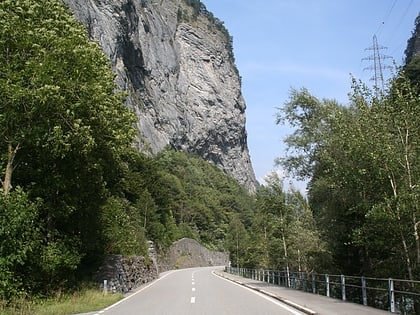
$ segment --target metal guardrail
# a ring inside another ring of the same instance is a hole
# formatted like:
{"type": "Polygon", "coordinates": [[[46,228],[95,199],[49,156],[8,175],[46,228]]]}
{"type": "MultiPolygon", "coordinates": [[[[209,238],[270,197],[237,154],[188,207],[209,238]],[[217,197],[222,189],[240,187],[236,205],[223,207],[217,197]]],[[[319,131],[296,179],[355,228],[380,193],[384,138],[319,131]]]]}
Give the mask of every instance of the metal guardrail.
{"type": "Polygon", "coordinates": [[[265,282],[280,286],[329,297],[373,307],[384,310],[388,310],[392,313],[408,315],[416,315],[420,314],[420,281],[411,281],[400,279],[391,279],[349,276],[341,275],[334,275],[310,273],[273,270],[254,269],[226,267],[225,271],[242,277],[265,282]]]}

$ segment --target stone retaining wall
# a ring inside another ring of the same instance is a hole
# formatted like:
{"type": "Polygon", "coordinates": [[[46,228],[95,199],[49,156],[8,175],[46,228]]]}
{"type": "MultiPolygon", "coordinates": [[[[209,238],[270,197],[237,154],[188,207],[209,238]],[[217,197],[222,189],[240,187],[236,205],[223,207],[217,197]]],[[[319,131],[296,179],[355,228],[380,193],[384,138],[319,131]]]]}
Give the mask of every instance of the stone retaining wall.
{"type": "Polygon", "coordinates": [[[104,280],[106,280],[106,290],[113,293],[118,292],[125,293],[140,286],[145,283],[152,281],[158,277],[158,274],[155,266],[151,262],[147,262],[145,258],[140,256],[135,256],[125,257],[121,255],[111,255],[106,258],[103,265],[98,274],[98,280],[100,283],[101,289],[104,289],[104,280]]]}
{"type": "Polygon", "coordinates": [[[183,238],[172,245],[165,254],[161,255],[161,257],[157,257],[153,244],[149,241],[149,252],[150,260],[146,260],[143,256],[131,256],[127,257],[120,255],[111,255],[106,258],[98,274],[98,279],[101,289],[104,289],[104,280],[106,280],[106,290],[113,293],[118,292],[125,293],[140,286],[145,283],[152,281],[158,277],[159,272],[176,269],[185,268],[211,266],[227,266],[229,263],[229,253],[212,251],[203,246],[193,239],[183,238]]]}

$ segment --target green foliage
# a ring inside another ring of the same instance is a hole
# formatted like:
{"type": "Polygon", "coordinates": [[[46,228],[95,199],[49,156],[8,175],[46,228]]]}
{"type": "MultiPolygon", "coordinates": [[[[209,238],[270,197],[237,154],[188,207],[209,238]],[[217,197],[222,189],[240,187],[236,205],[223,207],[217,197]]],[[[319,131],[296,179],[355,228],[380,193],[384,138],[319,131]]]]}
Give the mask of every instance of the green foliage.
{"type": "Polygon", "coordinates": [[[325,244],[321,239],[310,209],[305,198],[297,191],[292,190],[288,192],[284,191],[282,182],[276,173],[272,173],[267,179],[267,183],[258,190],[256,197],[256,213],[253,220],[250,232],[251,240],[248,250],[248,259],[247,264],[252,267],[284,270],[285,269],[311,271],[315,270],[319,272],[325,270],[325,264],[321,258],[326,259],[329,255],[325,244]]]}
{"type": "MultiPolygon", "coordinates": [[[[6,0],[0,2],[0,104],[0,122],[3,127],[0,131],[1,178],[6,181],[7,170],[13,169],[12,184],[21,187],[29,206],[28,211],[36,207],[36,216],[27,215],[31,226],[40,234],[36,248],[31,252],[31,261],[8,260],[15,279],[25,278],[25,286],[30,291],[48,291],[72,282],[76,274],[92,263],[102,255],[104,247],[100,217],[101,206],[124,168],[123,154],[130,149],[134,134],[133,126],[134,116],[125,106],[120,95],[115,94],[114,76],[105,57],[97,44],[88,41],[86,31],[66,10],[61,1],[6,0]],[[14,160],[9,159],[10,149],[14,150],[14,160]]],[[[2,256],[6,257],[7,249],[2,247],[2,256]]],[[[14,255],[20,256],[24,255],[18,251],[14,255]]],[[[14,201],[8,207],[13,210],[14,201]]]]}
{"type": "Polygon", "coordinates": [[[95,311],[97,311],[115,303],[123,298],[123,295],[118,293],[114,294],[105,294],[97,289],[93,289],[89,286],[87,286],[82,289],[69,294],[64,294],[60,293],[47,299],[31,301],[23,298],[16,300],[11,304],[7,305],[2,301],[0,299],[0,314],[5,315],[60,315],[77,314],[95,311]]]}
{"type": "Polygon", "coordinates": [[[405,51],[406,58],[405,59],[405,64],[407,65],[411,63],[418,53],[418,49],[419,45],[418,41],[420,30],[420,13],[416,18],[415,22],[415,26],[411,37],[407,42],[407,47],[405,51]]]}
{"type": "Polygon", "coordinates": [[[161,171],[161,177],[158,181],[159,185],[155,186],[156,190],[151,192],[160,209],[161,218],[172,218],[181,229],[173,232],[173,236],[177,238],[191,236],[212,248],[223,250],[226,235],[231,216],[236,213],[245,221],[249,219],[253,210],[253,203],[252,198],[247,191],[232,178],[222,172],[214,166],[199,158],[189,156],[185,153],[170,151],[164,151],[157,158],[157,166],[161,171]]]}
{"type": "MultiPolygon", "coordinates": [[[[0,125],[0,168],[2,181],[22,188],[2,189],[0,201],[0,273],[0,297],[8,303],[20,296],[46,294],[73,288],[84,278],[92,275],[105,254],[136,254],[147,255],[146,240],[153,240],[159,248],[166,248],[179,238],[191,237],[213,249],[230,251],[236,264],[243,266],[283,266],[285,262],[292,266],[297,262],[305,268],[312,268],[311,258],[320,250],[318,235],[314,228],[310,212],[296,194],[294,203],[286,204],[282,187],[273,181],[270,187],[253,196],[242,186],[211,164],[188,154],[166,150],[154,158],[148,158],[133,150],[134,133],[134,116],[123,103],[122,95],[115,93],[114,75],[109,68],[109,63],[96,44],[88,41],[86,31],[69,13],[59,0],[0,0],[0,125]],[[305,244],[297,254],[295,250],[297,244],[305,244]]],[[[200,1],[188,1],[194,12],[213,18],[200,1]]],[[[214,24],[228,35],[222,23],[216,19],[214,24]]],[[[227,44],[231,50],[232,38],[227,36],[227,44]]]]}
{"type": "Polygon", "coordinates": [[[103,207],[102,216],[106,248],[105,249],[105,254],[139,255],[147,256],[147,252],[145,234],[141,224],[140,212],[126,199],[110,197],[103,207]]]}
{"type": "Polygon", "coordinates": [[[40,202],[31,202],[28,198],[27,194],[22,191],[22,189],[18,188],[10,194],[6,196],[2,194],[0,196],[0,294],[0,300],[6,299],[7,300],[14,296],[20,295],[28,284],[27,279],[25,279],[20,271],[30,260],[38,250],[41,236],[39,228],[35,223],[37,219],[40,205],[40,202]]]}
{"type": "Polygon", "coordinates": [[[419,212],[418,206],[419,194],[418,188],[419,173],[419,121],[417,113],[419,109],[420,101],[418,92],[401,71],[393,81],[387,96],[381,100],[376,98],[374,93],[359,82],[353,81],[352,104],[347,108],[327,100],[319,101],[305,90],[292,92],[291,101],[287,103],[279,117],[288,121],[298,129],[286,140],[292,155],[280,161],[285,167],[304,177],[310,178],[309,200],[317,222],[321,229],[323,237],[328,242],[336,263],[342,273],[413,278],[420,262],[420,251],[417,227],[419,212]]]}
{"type": "Polygon", "coordinates": [[[240,267],[249,266],[250,262],[249,256],[252,254],[247,250],[251,247],[249,245],[251,240],[250,238],[250,234],[241,220],[238,214],[234,214],[231,219],[229,224],[227,233],[226,238],[226,249],[230,254],[230,259],[233,266],[240,267]]]}
{"type": "Polygon", "coordinates": [[[405,69],[407,76],[415,87],[417,88],[417,91],[420,91],[420,56],[417,56],[412,59],[410,63],[406,64],[405,69]]]}

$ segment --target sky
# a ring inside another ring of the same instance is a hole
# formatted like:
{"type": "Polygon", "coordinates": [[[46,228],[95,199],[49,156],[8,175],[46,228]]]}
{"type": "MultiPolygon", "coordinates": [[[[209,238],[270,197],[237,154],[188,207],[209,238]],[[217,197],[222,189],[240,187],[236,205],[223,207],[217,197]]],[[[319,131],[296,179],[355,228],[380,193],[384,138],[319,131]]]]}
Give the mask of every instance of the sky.
{"type": "MultiPolygon", "coordinates": [[[[290,127],[275,124],[275,115],[289,98],[291,88],[298,89],[305,87],[313,95],[321,99],[336,99],[340,104],[347,105],[352,76],[368,84],[372,84],[373,71],[365,68],[373,67],[373,61],[362,59],[373,55],[373,36],[376,35],[381,54],[391,57],[382,61],[384,65],[403,64],[405,49],[414,29],[415,19],[420,11],[420,0],[415,0],[201,0],[209,11],[222,21],[232,37],[236,65],[242,79],[242,91],[247,107],[246,111],[248,142],[253,167],[258,181],[262,183],[265,176],[274,171],[284,173],[280,168],[274,166],[274,159],[286,156],[286,147],[282,140],[293,131],[290,127]]],[[[305,193],[306,182],[299,182],[292,178],[285,178],[285,188],[292,186],[305,193]]],[[[384,70],[384,77],[389,79],[390,73],[384,70]]]]}

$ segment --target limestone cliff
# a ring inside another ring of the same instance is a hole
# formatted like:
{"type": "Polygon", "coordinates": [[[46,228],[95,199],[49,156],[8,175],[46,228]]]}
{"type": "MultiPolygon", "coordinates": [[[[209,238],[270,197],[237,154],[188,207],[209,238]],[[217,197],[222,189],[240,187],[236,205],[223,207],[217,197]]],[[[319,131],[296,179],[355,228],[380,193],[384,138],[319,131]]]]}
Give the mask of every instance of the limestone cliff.
{"type": "Polygon", "coordinates": [[[241,92],[240,77],[234,64],[230,37],[220,21],[213,17],[198,0],[63,0],[78,19],[87,26],[91,39],[99,42],[105,54],[110,57],[119,88],[128,92],[127,105],[135,110],[138,117],[137,126],[139,130],[138,145],[140,150],[154,154],[166,147],[170,147],[196,154],[213,163],[243,184],[251,191],[255,190],[256,182],[249,155],[245,125],[245,104],[241,92]]]}

